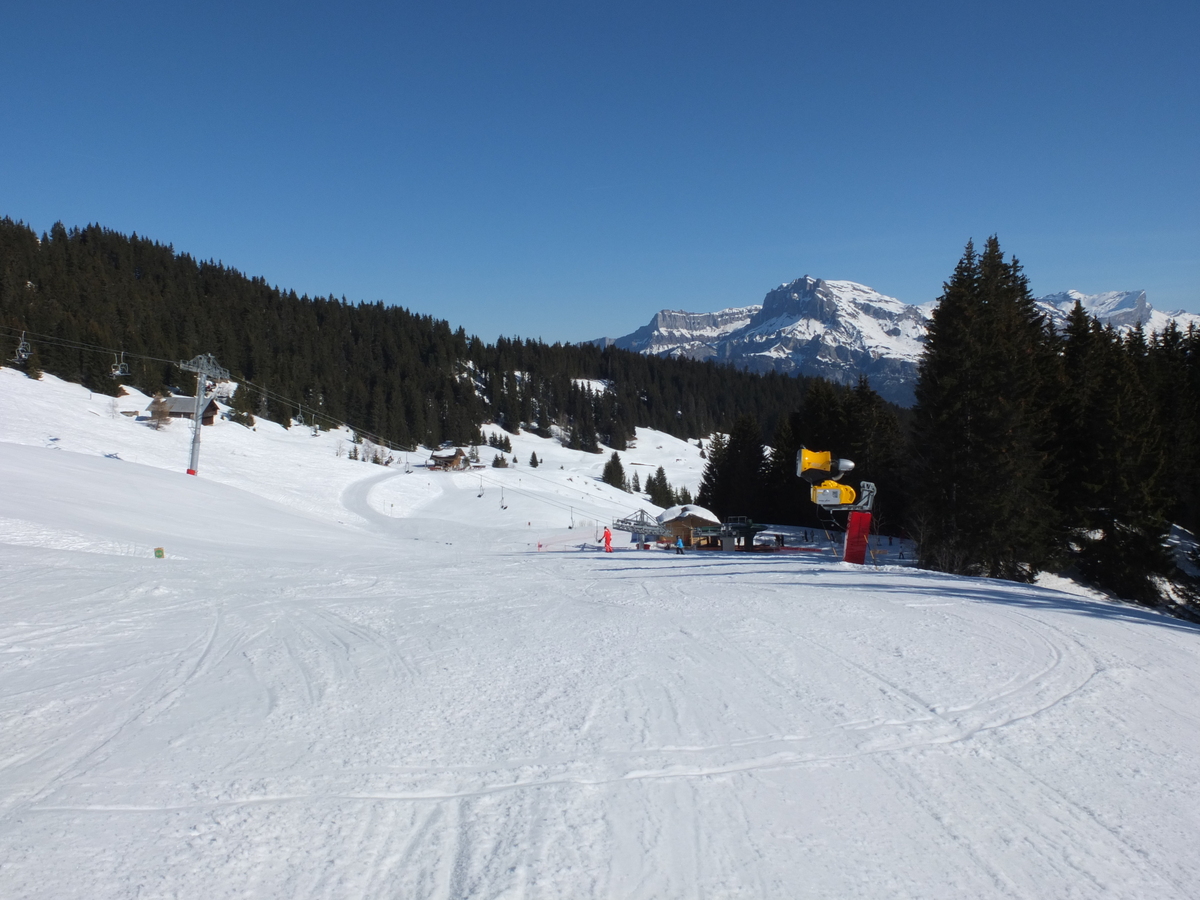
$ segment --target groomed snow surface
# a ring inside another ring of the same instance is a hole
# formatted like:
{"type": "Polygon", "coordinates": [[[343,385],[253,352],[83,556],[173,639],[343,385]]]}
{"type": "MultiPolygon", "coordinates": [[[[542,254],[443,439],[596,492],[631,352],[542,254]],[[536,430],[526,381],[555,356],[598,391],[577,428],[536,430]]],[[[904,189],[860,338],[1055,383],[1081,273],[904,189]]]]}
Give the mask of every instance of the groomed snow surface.
{"type": "MultiPolygon", "coordinates": [[[[1172,618],[1060,591],[890,567],[850,567],[815,551],[765,554],[597,550],[595,528],[639,503],[595,481],[605,459],[518,437],[518,468],[453,476],[352,462],[336,452],[343,435],[220,423],[205,429],[199,477],[185,476],[189,422],[155,432],[80,387],[0,370],[0,896],[7,898],[567,898],[1093,898],[1193,898],[1200,895],[1200,630],[1172,618]],[[529,447],[548,463],[530,471],[529,447]]],[[[642,431],[633,457],[692,487],[704,462],[684,442],[642,431]]]]}

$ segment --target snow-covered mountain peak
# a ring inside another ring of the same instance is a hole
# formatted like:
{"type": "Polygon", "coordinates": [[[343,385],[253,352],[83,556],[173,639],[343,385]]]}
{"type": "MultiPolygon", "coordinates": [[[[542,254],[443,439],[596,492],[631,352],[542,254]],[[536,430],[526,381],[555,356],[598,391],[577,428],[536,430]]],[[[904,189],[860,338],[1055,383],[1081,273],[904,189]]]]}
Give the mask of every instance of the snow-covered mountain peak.
{"type": "MultiPolygon", "coordinates": [[[[910,405],[926,331],[938,301],[913,306],[855,281],[821,279],[807,275],[768,291],[761,305],[732,308],[710,313],[663,310],[637,331],[618,339],[601,339],[601,343],[648,354],[727,361],[751,371],[778,371],[817,376],[850,385],[863,373],[882,396],[901,405],[910,405]]],[[[1038,306],[1050,322],[1060,329],[1077,301],[1088,314],[1122,332],[1140,325],[1148,332],[1164,330],[1172,319],[1184,330],[1192,323],[1200,327],[1200,316],[1180,311],[1165,313],[1152,309],[1144,291],[1118,291],[1089,295],[1070,290],[1037,299],[1038,306]]]]}
{"type": "Polygon", "coordinates": [[[1181,311],[1163,312],[1153,308],[1147,299],[1145,291],[1117,291],[1088,295],[1076,290],[1069,290],[1039,298],[1038,303],[1052,322],[1058,327],[1065,325],[1068,316],[1078,301],[1086,313],[1107,325],[1111,325],[1119,331],[1126,331],[1140,324],[1146,332],[1162,332],[1172,320],[1184,331],[1191,323],[1200,327],[1200,316],[1181,311]]]}
{"type": "Polygon", "coordinates": [[[749,370],[817,374],[844,383],[853,383],[864,372],[882,395],[900,403],[911,403],[911,386],[928,316],[923,310],[852,281],[828,281],[807,275],[769,291],[761,305],[733,308],[711,313],[689,313],[666,310],[657,313],[647,325],[609,344],[643,353],[729,361],[749,370]]]}
{"type": "Polygon", "coordinates": [[[1063,314],[1069,314],[1076,302],[1080,303],[1085,312],[1104,321],[1111,321],[1114,325],[1127,324],[1116,319],[1131,319],[1130,324],[1148,319],[1151,309],[1147,303],[1145,291],[1116,291],[1090,295],[1073,289],[1040,298],[1039,302],[1051,304],[1063,314]]]}

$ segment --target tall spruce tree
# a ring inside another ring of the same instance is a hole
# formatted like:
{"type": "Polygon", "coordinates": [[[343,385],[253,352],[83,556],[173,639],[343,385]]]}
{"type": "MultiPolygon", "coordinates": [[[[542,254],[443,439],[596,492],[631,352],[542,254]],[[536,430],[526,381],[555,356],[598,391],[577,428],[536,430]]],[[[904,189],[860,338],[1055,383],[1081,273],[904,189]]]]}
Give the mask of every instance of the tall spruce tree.
{"type": "Polygon", "coordinates": [[[675,505],[676,499],[663,467],[659,466],[653,475],[647,478],[645,485],[645,490],[650,500],[654,505],[666,508],[675,505]]]}
{"type": "Polygon", "coordinates": [[[1194,532],[1200,531],[1200,331],[1191,325],[1187,333],[1181,332],[1173,321],[1150,341],[1145,376],[1145,386],[1152,396],[1156,414],[1162,433],[1164,452],[1169,464],[1171,488],[1169,516],[1171,520],[1194,532]]]}
{"type": "Polygon", "coordinates": [[[730,516],[746,516],[756,519],[763,518],[764,489],[767,471],[766,461],[760,426],[754,416],[742,415],[735,422],[727,442],[719,436],[712,441],[709,451],[709,457],[696,502],[724,519],[730,516]]]}
{"type": "Polygon", "coordinates": [[[874,508],[876,527],[887,530],[904,522],[907,516],[907,493],[902,462],[904,443],[898,418],[894,410],[872,389],[866,376],[860,376],[858,383],[846,399],[844,411],[849,437],[847,449],[835,448],[838,455],[845,454],[856,463],[852,483],[857,486],[863,481],[875,482],[878,492],[874,508]]]}
{"type": "Polygon", "coordinates": [[[601,480],[605,483],[623,490],[628,491],[629,487],[623,466],[618,452],[614,451],[604,467],[601,480]]]}
{"type": "Polygon", "coordinates": [[[1166,530],[1165,452],[1153,396],[1144,381],[1150,375],[1145,337],[1136,328],[1127,339],[1089,319],[1078,304],[1072,312],[1062,342],[1062,397],[1056,414],[1060,512],[1072,554],[1084,579],[1121,597],[1155,606],[1161,599],[1155,576],[1165,575],[1171,566],[1163,548],[1166,530]]]}
{"type": "Polygon", "coordinates": [[[994,235],[979,256],[970,242],[944,290],[931,322],[917,383],[913,436],[915,476],[914,518],[923,564],[937,569],[1021,580],[1030,579],[1054,554],[1054,525],[1047,478],[1049,440],[1047,370],[1054,368],[1050,340],[1018,262],[1005,260],[994,235]]]}

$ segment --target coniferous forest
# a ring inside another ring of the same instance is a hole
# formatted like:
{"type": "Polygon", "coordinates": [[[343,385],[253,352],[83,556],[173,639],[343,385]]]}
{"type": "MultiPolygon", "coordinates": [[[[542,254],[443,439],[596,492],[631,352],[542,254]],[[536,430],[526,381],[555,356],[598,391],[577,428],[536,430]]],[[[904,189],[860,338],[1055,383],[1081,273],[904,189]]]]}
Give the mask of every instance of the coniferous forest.
{"type": "Polygon", "coordinates": [[[1056,333],[1039,316],[1025,275],[1015,257],[1006,260],[994,236],[979,254],[970,243],[945,288],[932,321],[921,367],[910,437],[911,527],[925,565],[945,571],[1027,580],[1043,569],[1072,566],[1083,579],[1121,597],[1152,605],[1162,602],[1163,578],[1176,578],[1178,591],[1195,603],[1195,585],[1177,572],[1163,545],[1172,521],[1194,531],[1200,518],[1200,333],[1171,328],[1149,337],[1138,327],[1123,336],[1089,318],[1077,304],[1063,333],[1056,333]]]}
{"type": "MultiPolygon", "coordinates": [[[[59,223],[40,239],[27,225],[0,220],[0,325],[64,341],[127,351],[132,374],[129,383],[149,392],[171,386],[191,394],[191,385],[172,362],[209,352],[239,380],[256,386],[238,401],[250,412],[284,423],[308,413],[322,422],[342,422],[401,446],[473,441],[482,422],[493,421],[513,431],[521,426],[546,433],[552,424],[563,427],[576,447],[598,450],[597,441],[622,450],[636,426],[650,426],[679,436],[707,434],[731,422],[736,412],[747,412],[770,426],[801,405],[810,380],[779,376],[763,378],[706,363],[650,358],[618,350],[501,338],[490,345],[436,318],[380,303],[348,303],[344,299],[298,296],[214,262],[199,262],[160,243],[94,226],[69,231],[59,223]],[[596,381],[607,382],[606,390],[588,389],[596,381]]],[[[34,341],[35,367],[102,392],[118,389],[108,376],[113,357],[78,348],[34,341]]]]}
{"type": "MultiPolygon", "coordinates": [[[[1164,577],[1176,578],[1183,594],[1194,590],[1173,568],[1162,542],[1172,521],[1194,531],[1200,523],[1200,334],[1169,329],[1162,334],[1116,333],[1077,309],[1061,334],[1040,319],[1022,268],[991,237],[980,254],[970,244],[945,286],[931,325],[913,410],[902,410],[880,399],[864,378],[850,389],[815,378],[750,374],[709,362],[648,357],[612,348],[501,338],[489,344],[448,323],[395,306],[297,295],[213,261],[202,262],[158,242],[94,226],[69,230],[59,223],[40,237],[21,222],[0,221],[0,337],[7,360],[22,330],[35,336],[27,366],[109,393],[119,389],[109,373],[115,357],[96,348],[125,351],[131,372],[127,382],[149,393],[172,388],[191,394],[193,382],[173,363],[211,352],[241,385],[233,402],[241,414],[323,425],[343,423],[399,446],[478,442],[483,422],[549,435],[552,425],[578,450],[623,449],[638,425],[705,442],[708,466],[696,501],[722,516],[747,515],[759,521],[815,525],[821,520],[794,468],[798,447],[828,449],[857,463],[850,484],[870,479],[880,488],[875,513],[880,530],[916,537],[923,565],[942,570],[1025,580],[1044,569],[1072,568],[1083,578],[1124,598],[1160,604],[1164,577]]],[[[655,490],[671,500],[670,483],[656,475],[655,490]]]]}

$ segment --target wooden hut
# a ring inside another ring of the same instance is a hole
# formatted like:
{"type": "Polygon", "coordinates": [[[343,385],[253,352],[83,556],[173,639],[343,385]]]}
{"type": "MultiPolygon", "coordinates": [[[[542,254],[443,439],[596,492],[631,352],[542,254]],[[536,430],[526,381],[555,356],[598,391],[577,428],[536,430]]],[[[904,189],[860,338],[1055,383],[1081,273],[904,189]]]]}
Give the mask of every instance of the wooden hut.
{"type": "MultiPolygon", "coordinates": [[[[173,395],[164,398],[167,415],[171,418],[193,419],[195,410],[196,397],[173,395]]],[[[201,418],[202,425],[208,426],[213,425],[219,412],[219,408],[215,399],[209,399],[202,411],[201,418]]]]}
{"type": "Polygon", "coordinates": [[[669,533],[669,543],[674,543],[678,537],[682,537],[685,545],[691,547],[694,543],[693,529],[721,525],[719,518],[711,511],[693,504],[669,507],[657,516],[657,520],[669,533]]]}
{"type": "Polygon", "coordinates": [[[433,451],[428,462],[428,468],[447,471],[468,469],[472,466],[469,457],[461,448],[450,446],[439,448],[433,451]]]}

